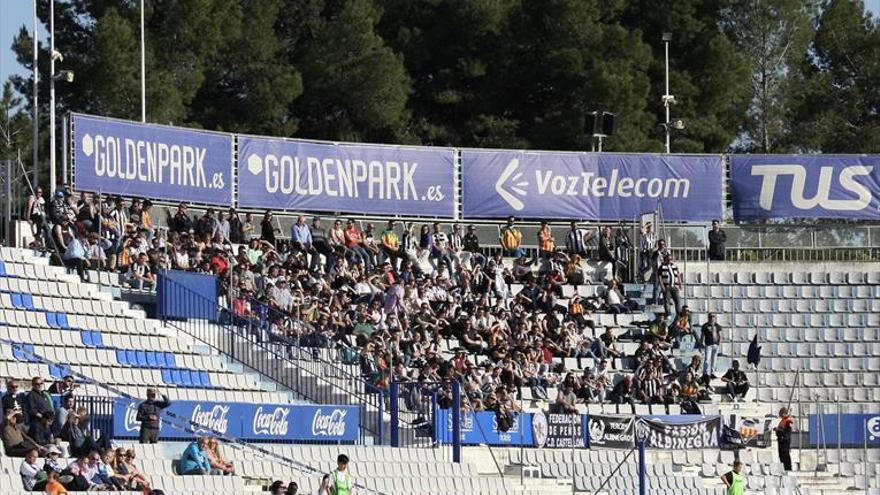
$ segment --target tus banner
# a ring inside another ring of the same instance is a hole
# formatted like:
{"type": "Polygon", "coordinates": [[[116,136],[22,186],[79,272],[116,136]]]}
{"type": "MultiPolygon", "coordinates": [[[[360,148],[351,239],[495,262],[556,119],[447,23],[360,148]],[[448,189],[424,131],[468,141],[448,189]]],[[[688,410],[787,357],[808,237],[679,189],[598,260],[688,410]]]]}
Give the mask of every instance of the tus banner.
{"type": "Polygon", "coordinates": [[[532,428],[534,436],[535,447],[544,448],[585,448],[586,444],[584,432],[584,426],[587,416],[578,414],[548,414],[540,411],[532,415],[532,428]]]}
{"type": "MultiPolygon", "coordinates": [[[[356,441],[359,436],[360,420],[359,407],[324,405],[315,406],[305,405],[267,405],[261,404],[176,401],[170,406],[169,411],[202,427],[190,426],[191,432],[184,431],[165,423],[161,425],[160,435],[166,438],[189,438],[203,434],[208,435],[213,430],[235,438],[254,441],[271,440],[300,440],[338,442],[343,441],[356,441]]],[[[139,435],[140,425],[136,418],[139,402],[126,399],[118,399],[115,404],[113,418],[113,438],[135,437],[139,435]]]]}
{"type": "MultiPolygon", "coordinates": [[[[533,414],[525,413],[517,415],[511,427],[506,431],[500,431],[497,426],[496,413],[492,411],[470,412],[461,414],[461,442],[465,445],[519,445],[532,446],[534,442],[532,420],[533,414]]],[[[437,409],[434,427],[435,439],[442,443],[453,443],[453,432],[452,414],[450,409],[437,409]]]]}
{"type": "Polygon", "coordinates": [[[233,140],[232,135],[72,114],[72,146],[75,151],[73,171],[76,189],[80,190],[175,201],[185,201],[221,205],[232,205],[232,160],[233,140]]]}
{"type": "Polygon", "coordinates": [[[588,418],[589,445],[591,449],[596,448],[625,449],[633,447],[634,443],[634,423],[636,419],[634,416],[621,416],[601,415],[591,414],[588,418]]]}
{"type": "Polygon", "coordinates": [[[866,445],[875,448],[880,447],[880,414],[840,414],[840,425],[838,425],[838,414],[827,414],[820,416],[812,414],[808,416],[809,432],[809,446],[814,446],[822,439],[824,444],[830,447],[838,445],[838,430],[840,434],[840,445],[848,447],[862,447],[866,445]]]}
{"type": "Polygon", "coordinates": [[[867,219],[880,220],[880,156],[852,155],[848,156],[820,155],[811,156],[791,155],[731,155],[730,169],[734,217],[736,221],[760,219],[809,217],[867,219]]]}
{"type": "Polygon", "coordinates": [[[513,216],[529,218],[576,218],[594,220],[631,220],[645,212],[654,211],[660,205],[665,219],[677,221],[709,221],[722,215],[722,160],[720,156],[684,156],[647,154],[577,153],[466,149],[461,151],[463,192],[463,212],[466,218],[513,216]]]}
{"type": "Polygon", "coordinates": [[[639,417],[635,424],[636,437],[645,436],[648,448],[670,450],[715,449],[719,448],[719,438],[721,434],[721,416],[684,416],[651,416],[639,417]]]}
{"type": "Polygon", "coordinates": [[[440,148],[320,143],[272,138],[240,136],[238,140],[239,160],[239,205],[243,207],[384,214],[401,214],[452,217],[455,212],[454,177],[455,154],[453,149],[440,148]]]}

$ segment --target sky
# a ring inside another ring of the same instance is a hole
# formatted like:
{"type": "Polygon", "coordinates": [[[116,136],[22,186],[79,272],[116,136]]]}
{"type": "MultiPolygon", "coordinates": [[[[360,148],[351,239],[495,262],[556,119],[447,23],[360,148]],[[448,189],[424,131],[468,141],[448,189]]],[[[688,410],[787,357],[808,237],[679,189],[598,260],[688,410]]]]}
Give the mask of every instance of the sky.
{"type": "MultiPolygon", "coordinates": [[[[29,30],[32,23],[32,13],[33,5],[32,0],[0,0],[0,85],[13,73],[25,73],[25,69],[17,63],[11,48],[12,40],[22,25],[27,25],[29,30]]],[[[865,0],[866,7],[876,15],[880,12],[880,0],[865,0]]],[[[44,28],[40,25],[40,41],[47,41],[47,35],[44,28]]],[[[63,52],[63,47],[58,49],[63,52]]]]}

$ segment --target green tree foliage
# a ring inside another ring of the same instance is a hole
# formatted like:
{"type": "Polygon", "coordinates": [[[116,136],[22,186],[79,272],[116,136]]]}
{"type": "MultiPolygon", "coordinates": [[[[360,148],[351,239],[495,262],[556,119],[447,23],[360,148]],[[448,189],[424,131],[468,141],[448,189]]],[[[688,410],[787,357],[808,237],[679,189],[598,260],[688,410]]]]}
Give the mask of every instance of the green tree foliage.
{"type": "Polygon", "coordinates": [[[649,109],[655,118],[657,134],[663,133],[659,126],[665,121],[665,110],[662,103],[664,89],[664,47],[661,35],[666,31],[672,34],[670,45],[670,94],[674,95],[677,102],[671,109],[672,118],[686,121],[686,129],[673,133],[672,148],[673,152],[719,152],[727,150],[740,133],[749,101],[749,69],[746,61],[721,29],[723,2],[694,0],[632,0],[624,3],[624,24],[632,29],[642,30],[644,40],[652,47],[654,56],[647,70],[652,82],[649,97],[649,109]]]}
{"type": "MultiPolygon", "coordinates": [[[[686,129],[673,133],[673,152],[720,152],[732,150],[868,152],[880,149],[880,28],[858,0],[799,0],[759,1],[711,0],[146,0],[147,121],[230,131],[310,138],[462,146],[589,150],[593,139],[585,121],[590,111],[609,111],[618,115],[618,134],[605,140],[605,150],[663,151],[664,32],[672,33],[670,52],[672,118],[685,120],[686,129]]],[[[69,0],[56,3],[56,46],[66,56],[58,68],[77,72],[75,83],[57,84],[58,109],[133,119],[140,117],[139,2],[116,0],[69,0]]],[[[40,123],[44,128],[48,97],[48,56],[45,39],[40,48],[40,123]]],[[[20,65],[30,67],[32,44],[24,27],[12,45],[20,65]]],[[[13,116],[30,102],[31,79],[17,75],[9,81],[21,99],[13,116]]],[[[40,18],[47,25],[47,2],[38,2],[40,18]]]]}
{"type": "Polygon", "coordinates": [[[818,6],[813,0],[777,0],[773,1],[733,2],[723,17],[724,27],[739,51],[746,57],[751,69],[751,104],[744,125],[740,148],[745,151],[760,151],[765,153],[786,151],[789,134],[793,122],[791,113],[795,95],[794,86],[799,76],[798,69],[812,41],[814,31],[812,25],[818,6]]]}
{"type": "Polygon", "coordinates": [[[382,13],[372,0],[344,0],[337,2],[327,2],[315,29],[314,37],[306,41],[295,63],[301,70],[306,91],[294,106],[295,113],[300,120],[303,134],[315,138],[363,141],[378,141],[397,140],[404,135],[409,114],[406,105],[411,86],[401,56],[393,51],[374,30],[382,13]]]}
{"type": "Polygon", "coordinates": [[[812,48],[803,58],[801,81],[794,94],[797,101],[792,121],[794,125],[792,139],[802,150],[832,153],[880,153],[880,57],[880,23],[864,10],[863,2],[856,0],[835,0],[823,3],[812,48]]]}

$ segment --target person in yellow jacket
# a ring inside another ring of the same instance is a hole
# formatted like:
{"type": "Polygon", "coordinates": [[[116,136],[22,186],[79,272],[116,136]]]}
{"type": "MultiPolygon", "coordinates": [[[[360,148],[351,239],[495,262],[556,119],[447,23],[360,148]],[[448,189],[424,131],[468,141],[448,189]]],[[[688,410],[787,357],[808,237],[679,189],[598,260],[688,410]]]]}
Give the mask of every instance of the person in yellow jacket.
{"type": "Polygon", "coordinates": [[[507,225],[500,229],[499,235],[501,244],[504,250],[504,256],[519,258],[523,256],[523,251],[521,247],[522,238],[522,234],[515,224],[515,218],[511,215],[507,221],[507,225]]]}
{"type": "Polygon", "coordinates": [[[726,487],[726,491],[727,495],[744,495],[746,483],[745,478],[741,473],[742,469],[742,462],[736,461],[733,465],[733,469],[729,472],[721,476],[721,479],[724,483],[726,487]]]}
{"type": "Polygon", "coordinates": [[[337,469],[330,473],[330,495],[354,495],[355,493],[351,479],[347,470],[349,460],[348,456],[344,454],[339,454],[337,461],[337,469]]]}

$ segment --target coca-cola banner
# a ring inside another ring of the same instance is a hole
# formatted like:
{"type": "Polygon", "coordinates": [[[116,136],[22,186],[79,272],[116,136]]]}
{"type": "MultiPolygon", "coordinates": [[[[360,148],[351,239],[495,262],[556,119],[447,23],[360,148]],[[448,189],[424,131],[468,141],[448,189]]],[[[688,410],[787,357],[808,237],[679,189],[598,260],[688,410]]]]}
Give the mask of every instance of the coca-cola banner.
{"type": "Polygon", "coordinates": [[[636,439],[645,438],[649,448],[668,450],[718,449],[721,432],[721,416],[641,416],[636,421],[636,439]]]}
{"type": "Polygon", "coordinates": [[[625,449],[632,448],[634,444],[634,416],[616,416],[608,415],[590,414],[587,419],[589,440],[589,447],[592,449],[600,448],[619,449],[625,449]]]}
{"type": "MultiPolygon", "coordinates": [[[[250,441],[271,440],[323,441],[334,442],[356,441],[359,437],[360,421],[359,408],[354,406],[320,405],[279,405],[185,401],[176,401],[166,410],[178,419],[171,424],[162,422],[160,434],[165,439],[188,438],[199,435],[210,435],[215,432],[231,437],[250,441]],[[188,422],[192,422],[187,431],[175,426],[188,422]]],[[[139,436],[140,425],[136,418],[139,402],[126,399],[117,399],[114,409],[113,438],[130,438],[139,436]]]]}

